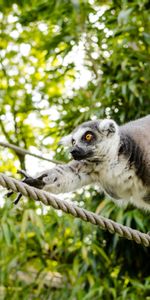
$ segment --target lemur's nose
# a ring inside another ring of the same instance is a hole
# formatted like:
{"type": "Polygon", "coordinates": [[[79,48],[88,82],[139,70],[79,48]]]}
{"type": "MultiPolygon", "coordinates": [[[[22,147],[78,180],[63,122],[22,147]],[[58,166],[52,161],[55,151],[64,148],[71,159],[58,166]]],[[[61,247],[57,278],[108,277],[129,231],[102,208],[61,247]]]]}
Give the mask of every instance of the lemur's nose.
{"type": "Polygon", "coordinates": [[[78,155],[80,152],[80,151],[76,149],[73,149],[69,152],[74,156],[74,155],[78,155]]]}
{"type": "Polygon", "coordinates": [[[83,151],[84,150],[76,147],[72,149],[71,150],[70,152],[71,154],[75,160],[80,160],[84,158],[85,154],[85,152],[83,151]]]}

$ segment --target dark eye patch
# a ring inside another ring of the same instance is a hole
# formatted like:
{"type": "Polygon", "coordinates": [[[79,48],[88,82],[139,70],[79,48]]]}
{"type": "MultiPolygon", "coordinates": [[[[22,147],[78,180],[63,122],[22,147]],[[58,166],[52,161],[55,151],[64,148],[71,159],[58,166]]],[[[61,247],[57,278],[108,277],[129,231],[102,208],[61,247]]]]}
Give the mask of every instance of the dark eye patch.
{"type": "Polygon", "coordinates": [[[92,131],[88,131],[86,132],[85,132],[81,139],[83,141],[87,143],[94,142],[92,141],[96,140],[96,136],[95,135],[92,131]]]}

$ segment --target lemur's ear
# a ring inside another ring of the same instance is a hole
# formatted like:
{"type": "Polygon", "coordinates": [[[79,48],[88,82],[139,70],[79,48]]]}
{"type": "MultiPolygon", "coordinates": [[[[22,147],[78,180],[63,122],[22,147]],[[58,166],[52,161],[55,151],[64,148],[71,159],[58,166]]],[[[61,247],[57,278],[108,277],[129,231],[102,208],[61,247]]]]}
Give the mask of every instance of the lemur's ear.
{"type": "Polygon", "coordinates": [[[112,135],[118,131],[118,126],[114,120],[109,119],[105,119],[101,121],[100,120],[99,128],[101,132],[102,133],[106,136],[110,136],[112,135]]]}
{"type": "Polygon", "coordinates": [[[58,144],[60,145],[69,146],[70,146],[70,145],[72,141],[72,135],[70,134],[66,136],[65,136],[62,138],[61,139],[58,144]]]}

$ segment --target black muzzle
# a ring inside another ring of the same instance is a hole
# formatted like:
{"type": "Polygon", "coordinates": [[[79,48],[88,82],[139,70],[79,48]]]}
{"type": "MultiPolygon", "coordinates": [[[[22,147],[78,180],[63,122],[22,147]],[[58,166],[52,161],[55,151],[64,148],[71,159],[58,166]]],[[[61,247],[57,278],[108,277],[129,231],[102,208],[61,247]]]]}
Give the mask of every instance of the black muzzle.
{"type": "Polygon", "coordinates": [[[81,148],[77,147],[76,147],[74,148],[70,151],[70,152],[72,156],[75,160],[80,160],[85,159],[91,156],[92,154],[92,153],[90,150],[89,152],[85,151],[81,148]]]}

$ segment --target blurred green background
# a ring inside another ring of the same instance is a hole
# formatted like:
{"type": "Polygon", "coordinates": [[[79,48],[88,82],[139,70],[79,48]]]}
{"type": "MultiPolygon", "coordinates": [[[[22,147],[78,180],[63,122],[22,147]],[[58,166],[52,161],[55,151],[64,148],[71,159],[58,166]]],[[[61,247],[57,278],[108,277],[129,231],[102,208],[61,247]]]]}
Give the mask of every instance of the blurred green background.
{"type": "MultiPolygon", "coordinates": [[[[150,4],[148,0],[121,1],[71,0],[15,0],[0,1],[1,38],[0,43],[0,141],[8,142],[37,153],[41,153],[47,157],[65,161],[70,159],[66,150],[57,145],[60,138],[82,122],[90,119],[108,117],[114,118],[119,124],[143,116],[150,113],[150,4]]],[[[150,299],[150,250],[131,241],[119,238],[92,225],[44,206],[26,198],[15,208],[11,200],[4,197],[5,191],[1,187],[0,202],[1,229],[0,234],[0,299],[25,300],[35,299],[50,300],[97,300],[126,299],[133,300],[150,299]]],[[[103,215],[121,223],[145,232],[150,231],[150,216],[146,213],[132,207],[124,208],[118,208],[96,189],[86,188],[64,197],[71,199],[80,206],[103,215]]],[[[9,149],[0,147],[0,171],[19,178],[16,172],[19,167],[25,169],[31,174],[53,165],[27,156],[23,156],[9,149]]]]}

